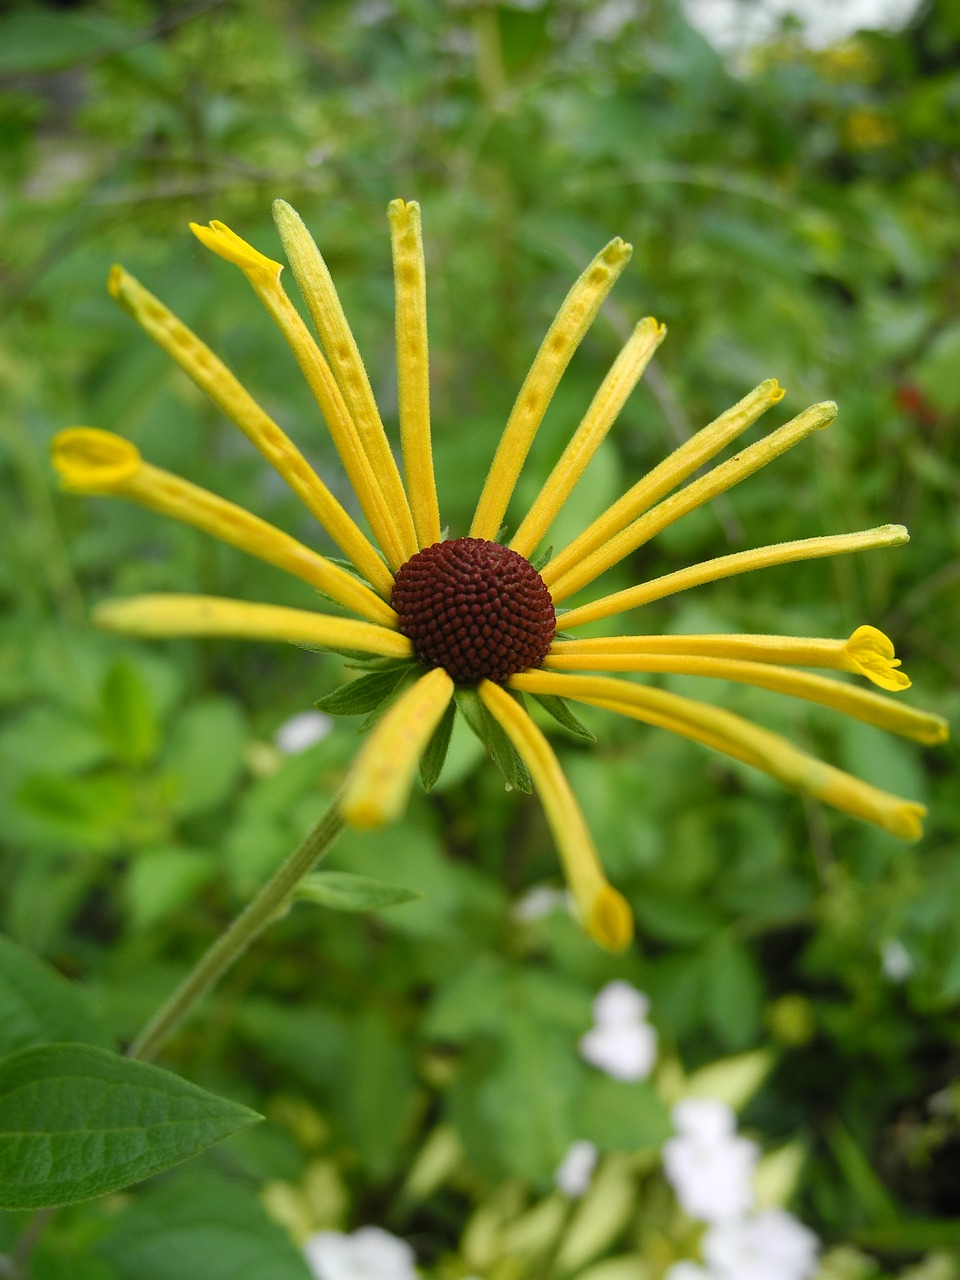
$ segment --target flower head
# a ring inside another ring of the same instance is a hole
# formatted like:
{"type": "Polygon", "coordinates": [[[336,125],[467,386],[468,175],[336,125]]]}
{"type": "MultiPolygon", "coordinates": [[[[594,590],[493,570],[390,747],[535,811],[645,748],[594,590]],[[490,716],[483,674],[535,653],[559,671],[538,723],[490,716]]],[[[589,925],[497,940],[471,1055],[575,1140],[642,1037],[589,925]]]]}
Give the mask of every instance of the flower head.
{"type": "Polygon", "coordinates": [[[698,1220],[713,1223],[729,1221],[742,1216],[753,1204],[752,1178],[759,1151],[755,1143],[736,1134],[735,1115],[726,1104],[714,1099],[689,1098],[674,1106],[673,1119],[677,1135],[664,1143],[663,1160],[665,1174],[686,1214],[698,1220]]]}
{"type": "Polygon", "coordinates": [[[331,1231],[318,1232],[309,1238],[304,1245],[304,1255],[316,1280],[418,1280],[413,1249],[404,1241],[377,1227],[364,1227],[349,1235],[331,1231]]]}
{"type": "Polygon", "coordinates": [[[594,1025],[580,1040],[580,1055],[587,1061],[615,1079],[630,1081],[645,1079],[650,1075],[656,1059],[657,1032],[645,1019],[650,1005],[647,997],[624,980],[608,983],[598,994],[593,1003],[594,1025]]]}
{"type": "Polygon", "coordinates": [[[284,337],[324,417],[370,534],[351,516],[281,428],[207,346],[121,266],[110,271],[109,290],[120,304],[239,428],[305,504],[353,568],[345,568],[235,505],[147,463],[131,443],[92,427],[71,428],[54,441],[53,459],[67,490],[125,497],[201,529],[310,583],[344,613],[284,608],[204,596],[149,596],[102,603],[93,614],[100,626],[135,635],[227,636],[286,642],[366,655],[378,664],[350,705],[372,700],[386,708],[358,756],[340,802],[345,820],[361,828],[391,821],[402,812],[420,761],[425,785],[431,785],[442,762],[455,708],[461,712],[513,786],[539,791],[582,925],[602,945],[616,952],[630,944],[634,928],[628,903],[607,881],[583,817],[549,742],[522,702],[526,694],[574,731],[586,733],[566,707],[567,698],[662,727],[771,774],[786,784],[908,840],[919,837],[923,806],[886,793],[806,754],[788,741],[720,708],[608,673],[681,673],[743,682],[806,699],[923,743],[945,738],[945,721],[864,689],[796,668],[807,667],[854,673],[891,692],[908,687],[889,639],[873,627],[861,626],[847,639],[736,635],[627,635],[604,639],[569,638],[581,626],[721,578],[768,566],[904,543],[907,531],[893,524],[857,533],[811,538],[727,554],[564,609],[557,635],[557,609],[670,525],[832,422],[837,406],[819,403],[712,468],[703,469],[784,395],[776,380],[767,380],[674,451],[571,542],[541,563],[534,555],[666,334],[651,316],[636,325],[538,496],[506,546],[498,538],[521,469],[559,380],[630,255],[630,246],[615,238],[596,256],[570,290],[538,351],[506,424],[467,536],[443,540],[431,446],[425,274],[419,205],[395,199],[388,207],[395,275],[401,476],[363,363],[324,260],[298,214],[281,200],[273,206],[278,230],[317,335],[316,340],[283,289],[281,267],[218,221],[192,228],[202,244],[241,270],[284,337]]]}

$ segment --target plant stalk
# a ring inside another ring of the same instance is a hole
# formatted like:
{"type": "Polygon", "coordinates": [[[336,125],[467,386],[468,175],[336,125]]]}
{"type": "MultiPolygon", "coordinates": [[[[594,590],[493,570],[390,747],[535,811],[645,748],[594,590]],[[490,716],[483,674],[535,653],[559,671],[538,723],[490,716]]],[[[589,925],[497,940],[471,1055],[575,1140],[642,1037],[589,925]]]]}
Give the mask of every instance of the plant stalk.
{"type": "Polygon", "coordinates": [[[285,913],[300,882],[327,852],[345,825],[339,811],[339,793],[329,809],[267,883],[210,947],[171,996],[149,1021],[127,1049],[127,1057],[150,1062],[201,1000],[273,920],[285,913]]]}

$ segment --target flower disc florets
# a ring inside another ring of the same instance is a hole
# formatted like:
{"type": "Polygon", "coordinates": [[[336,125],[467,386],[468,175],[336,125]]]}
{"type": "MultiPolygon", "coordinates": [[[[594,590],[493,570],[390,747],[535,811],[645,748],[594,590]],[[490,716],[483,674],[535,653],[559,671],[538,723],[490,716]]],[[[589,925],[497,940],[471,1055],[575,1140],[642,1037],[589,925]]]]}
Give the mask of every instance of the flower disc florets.
{"type": "Polygon", "coordinates": [[[398,614],[400,631],[413,642],[418,658],[427,666],[444,668],[455,681],[472,684],[485,678],[502,683],[510,676],[542,663],[556,632],[556,616],[549,591],[535,568],[522,556],[504,546],[482,539],[466,537],[433,544],[412,557],[397,572],[391,603],[398,614]]]}

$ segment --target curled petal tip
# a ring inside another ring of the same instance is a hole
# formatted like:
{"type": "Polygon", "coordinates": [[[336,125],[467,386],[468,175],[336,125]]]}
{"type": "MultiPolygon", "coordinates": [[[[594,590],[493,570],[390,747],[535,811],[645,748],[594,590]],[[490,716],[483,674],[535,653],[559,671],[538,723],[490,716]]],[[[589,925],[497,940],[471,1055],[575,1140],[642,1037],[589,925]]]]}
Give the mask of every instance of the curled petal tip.
{"type": "Polygon", "coordinates": [[[911,681],[904,672],[897,670],[902,664],[896,657],[893,642],[880,630],[867,624],[857,628],[847,642],[845,648],[848,656],[858,672],[886,691],[895,692],[910,687],[911,681]]]}
{"type": "Polygon", "coordinates": [[[634,923],[631,909],[623,896],[609,885],[604,885],[597,893],[584,923],[587,933],[601,946],[610,952],[619,953],[627,949],[634,939],[634,923]]]}
{"type": "Polygon", "coordinates": [[[191,222],[190,229],[200,242],[219,256],[235,264],[245,271],[275,283],[279,280],[283,265],[260,253],[223,223],[215,220],[206,226],[191,222]]]}
{"type": "Polygon", "coordinates": [[[120,297],[124,280],[127,274],[124,269],[120,264],[113,264],[108,274],[107,285],[108,291],[111,297],[118,301],[120,297]]]}
{"type": "Polygon", "coordinates": [[[786,389],[778,384],[777,379],[771,379],[769,389],[770,399],[772,404],[779,403],[784,397],[786,393],[786,389]]]}
{"type": "Polygon", "coordinates": [[[392,815],[388,814],[367,795],[353,796],[348,789],[340,805],[340,812],[347,825],[356,829],[367,830],[382,827],[392,820],[392,815]]]}
{"type": "Polygon", "coordinates": [[[92,427],[73,427],[59,432],[52,442],[51,459],[62,480],[64,487],[75,492],[107,493],[115,490],[136,473],[141,465],[140,453],[132,443],[113,433],[92,427]]]}
{"type": "Polygon", "coordinates": [[[921,839],[923,834],[923,820],[927,812],[926,806],[918,803],[905,801],[897,807],[891,816],[888,827],[890,832],[901,839],[911,842],[915,842],[921,839]]]}

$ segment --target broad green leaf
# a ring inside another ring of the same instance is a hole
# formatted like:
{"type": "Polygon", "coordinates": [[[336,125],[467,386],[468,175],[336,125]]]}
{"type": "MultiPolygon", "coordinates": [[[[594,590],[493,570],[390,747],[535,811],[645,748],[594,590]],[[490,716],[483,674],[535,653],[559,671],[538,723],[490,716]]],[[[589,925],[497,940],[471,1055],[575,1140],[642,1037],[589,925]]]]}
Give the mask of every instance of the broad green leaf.
{"type": "Polygon", "coordinates": [[[286,1231],[268,1216],[255,1190],[244,1182],[206,1173],[181,1174],[145,1191],[114,1223],[112,1231],[97,1245],[97,1250],[116,1270],[122,1280],[311,1280],[308,1266],[286,1231]]]}
{"type": "Polygon", "coordinates": [[[706,986],[704,1005],[707,1020],[723,1042],[733,1048],[743,1047],[760,1028],[763,983],[755,962],[747,947],[730,933],[720,933],[708,944],[706,954],[706,986]]]}
{"type": "Polygon", "coordinates": [[[413,1081],[412,1053],[405,1040],[396,1034],[383,1014],[368,1006],[359,1015],[353,1027],[349,1052],[349,1070],[340,1078],[338,1115],[347,1139],[355,1149],[370,1176],[378,1182],[396,1172],[402,1143],[409,1119],[410,1092],[413,1081]]]}
{"type": "Polygon", "coordinates": [[[191,816],[217,806],[228,798],[242,772],[246,729],[244,720],[236,704],[226,699],[208,699],[193,706],[183,713],[176,723],[165,762],[173,807],[180,816],[191,816]]]}
{"type": "Polygon", "coordinates": [[[107,1043],[106,1034],[94,1014],[86,993],[79,985],[72,983],[7,937],[0,935],[0,1058],[25,1048],[56,1041],[75,1041],[103,1045],[107,1043]]]}
{"type": "Polygon", "coordinates": [[[446,759],[456,718],[456,706],[452,704],[447,707],[421,758],[419,768],[421,783],[427,792],[432,790],[439,777],[446,759]]]}
{"type": "Polygon", "coordinates": [[[141,766],[149,762],[155,753],[157,747],[159,728],[150,692],[135,667],[126,659],[118,659],[110,668],[104,680],[101,697],[103,731],[119,760],[134,766],[141,766]]]}
{"type": "Polygon", "coordinates": [[[167,1071],[89,1045],[53,1044],[22,1050],[0,1062],[0,1208],[20,1210],[60,1206],[95,1197],[135,1183],[184,1160],[261,1118],[242,1105],[216,1096],[167,1071]]]}
{"type": "Polygon", "coordinates": [[[124,888],[131,924],[137,930],[147,928],[195,898],[199,888],[215,873],[218,863],[214,856],[204,850],[188,849],[177,846],[165,846],[146,850],[139,854],[129,868],[124,888]]]}
{"type": "Polygon", "coordinates": [[[7,14],[0,23],[0,74],[48,72],[104,55],[130,41],[131,30],[115,21],[92,13],[64,12],[34,7],[28,10],[7,14]]]}
{"type": "Polygon", "coordinates": [[[603,1150],[638,1151],[659,1145],[671,1135],[672,1127],[669,1112],[650,1083],[645,1081],[627,1082],[616,1080],[598,1072],[592,1072],[576,1109],[577,1137],[591,1140],[603,1150]]]}
{"type": "Polygon", "coordinates": [[[332,871],[321,871],[308,876],[298,886],[297,897],[338,911],[351,912],[364,912],[378,910],[422,897],[421,892],[353,873],[332,871]]]}

